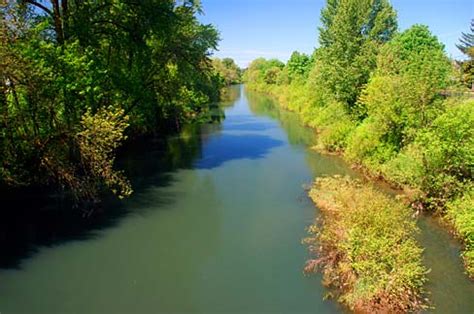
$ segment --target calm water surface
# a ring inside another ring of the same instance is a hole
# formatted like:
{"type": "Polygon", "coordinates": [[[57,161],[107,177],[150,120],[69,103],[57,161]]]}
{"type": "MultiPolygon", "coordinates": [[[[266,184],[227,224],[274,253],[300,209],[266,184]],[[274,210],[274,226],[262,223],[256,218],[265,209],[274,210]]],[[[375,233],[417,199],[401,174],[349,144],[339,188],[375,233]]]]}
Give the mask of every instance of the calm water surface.
{"type": "MultiPolygon", "coordinates": [[[[25,199],[20,207],[26,212],[1,223],[0,242],[5,248],[0,254],[0,313],[96,313],[189,312],[212,313],[334,313],[343,311],[334,301],[322,301],[326,291],[321,285],[319,276],[304,277],[302,268],[308,256],[306,249],[301,243],[306,228],[317,213],[302,189],[316,176],[336,174],[357,175],[339,158],[320,155],[308,149],[314,141],[313,131],[303,128],[294,114],[280,110],[271,99],[236,86],[230,90],[234,98],[224,104],[226,117],[222,123],[186,129],[181,135],[162,142],[137,143],[121,160],[120,165],[132,179],[135,189],[134,196],[122,203],[110,200],[106,203],[104,211],[86,220],[76,213],[25,199]],[[27,209],[42,207],[32,215],[27,209]]],[[[419,222],[423,230],[419,240],[426,246],[426,263],[431,269],[429,290],[439,313],[472,313],[474,309],[474,286],[463,274],[457,245],[429,219],[419,222]]],[[[18,211],[10,201],[7,209],[18,211]]]]}

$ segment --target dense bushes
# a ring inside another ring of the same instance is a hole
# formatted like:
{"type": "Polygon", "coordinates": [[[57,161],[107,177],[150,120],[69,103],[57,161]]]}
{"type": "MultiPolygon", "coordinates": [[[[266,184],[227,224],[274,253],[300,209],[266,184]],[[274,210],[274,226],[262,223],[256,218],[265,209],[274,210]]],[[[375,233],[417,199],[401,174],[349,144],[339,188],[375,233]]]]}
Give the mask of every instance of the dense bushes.
{"type": "Polygon", "coordinates": [[[415,240],[415,234],[419,231],[409,209],[393,199],[370,187],[346,178],[335,177],[317,179],[309,194],[322,212],[322,216],[310,229],[312,234],[306,241],[317,258],[308,262],[305,270],[310,272],[321,268],[325,284],[336,289],[338,300],[357,312],[372,313],[376,312],[387,313],[415,312],[425,307],[422,296],[427,270],[422,264],[422,250],[415,240]]]}
{"type": "Polygon", "coordinates": [[[461,195],[448,202],[447,207],[447,216],[452,222],[457,232],[465,241],[466,248],[463,254],[466,267],[469,274],[474,277],[474,187],[472,186],[464,191],[461,195]]]}
{"type": "MultiPolygon", "coordinates": [[[[454,207],[459,206],[471,214],[451,215],[456,230],[466,241],[468,253],[470,246],[465,226],[471,223],[465,219],[472,216],[474,209],[457,200],[473,185],[474,157],[474,101],[449,95],[451,90],[458,90],[462,82],[456,80],[456,66],[445,56],[444,47],[425,25],[415,25],[399,34],[395,32],[394,12],[386,2],[370,1],[355,2],[351,0],[334,1],[328,0],[326,8],[322,12],[323,26],[320,30],[320,46],[312,56],[311,68],[298,77],[286,78],[290,62],[280,69],[280,78],[277,83],[271,84],[260,79],[262,70],[268,67],[270,62],[260,59],[248,67],[246,81],[249,88],[270,93],[279,98],[283,106],[300,114],[304,122],[318,131],[319,149],[343,152],[346,159],[365,168],[371,175],[384,178],[394,184],[411,190],[414,201],[429,210],[442,213],[455,212],[454,207]],[[360,33],[353,35],[353,29],[360,33]],[[373,12],[368,17],[365,12],[373,12]]],[[[462,47],[467,54],[472,50],[471,43],[464,39],[462,47]]]]}

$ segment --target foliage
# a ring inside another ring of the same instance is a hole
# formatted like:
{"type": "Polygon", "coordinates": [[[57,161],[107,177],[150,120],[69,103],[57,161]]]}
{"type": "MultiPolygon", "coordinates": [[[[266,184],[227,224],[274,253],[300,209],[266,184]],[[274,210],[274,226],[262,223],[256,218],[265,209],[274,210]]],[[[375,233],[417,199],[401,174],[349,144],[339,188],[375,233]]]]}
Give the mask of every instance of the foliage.
{"type": "Polygon", "coordinates": [[[467,60],[459,61],[458,63],[460,66],[462,74],[462,80],[465,85],[473,90],[474,90],[474,19],[471,20],[470,33],[463,33],[460,39],[460,43],[456,45],[461,52],[467,56],[467,60]]]}
{"type": "Polygon", "coordinates": [[[267,60],[263,58],[258,58],[251,62],[246,71],[245,70],[244,81],[248,82],[252,82],[256,86],[264,84],[276,84],[280,73],[286,64],[276,59],[267,60]]]}
{"type": "Polygon", "coordinates": [[[452,197],[463,191],[465,187],[473,182],[474,174],[474,101],[470,100],[455,104],[447,108],[446,112],[435,119],[430,127],[419,133],[415,141],[423,157],[423,165],[424,171],[421,183],[421,189],[426,192],[427,197],[425,201],[433,205],[443,205],[452,197]]]}
{"type": "Polygon", "coordinates": [[[474,58],[474,49],[473,51],[474,43],[474,19],[472,19],[471,22],[470,29],[470,33],[462,33],[461,36],[459,44],[456,45],[459,50],[463,53],[471,58],[471,59],[474,58]]]}
{"type": "Polygon", "coordinates": [[[321,47],[315,56],[321,60],[321,66],[319,70],[325,79],[321,82],[336,99],[350,108],[355,104],[362,86],[367,82],[370,74],[375,67],[377,53],[380,46],[391,39],[397,27],[396,14],[387,0],[341,0],[337,1],[329,0],[326,7],[321,12],[323,25],[320,29],[320,43],[321,47]]]}
{"type": "Polygon", "coordinates": [[[316,113],[313,113],[314,117],[311,121],[311,125],[316,127],[319,131],[319,146],[329,151],[341,151],[346,145],[349,134],[353,131],[355,125],[350,116],[346,113],[344,105],[341,102],[333,101],[326,106],[318,108],[316,113]]]}
{"type": "Polygon", "coordinates": [[[12,185],[51,185],[71,190],[78,199],[96,198],[98,191],[105,187],[116,192],[120,197],[131,193],[128,182],[121,173],[113,170],[114,151],[125,138],[177,131],[185,123],[199,121],[210,116],[209,103],[217,99],[222,84],[211,65],[210,51],[216,48],[219,35],[213,26],[200,23],[197,16],[202,10],[196,1],[153,0],[137,1],[78,1],[52,0],[49,6],[36,1],[7,1],[2,4],[0,15],[1,36],[0,55],[0,181],[12,185]]]}
{"type": "Polygon", "coordinates": [[[442,103],[439,99],[439,91],[447,86],[450,65],[443,51],[443,47],[425,26],[416,25],[397,36],[382,48],[377,63],[377,68],[366,87],[362,92],[358,105],[358,116],[366,118],[355,131],[347,147],[347,154],[349,158],[373,167],[387,162],[405,146],[412,142],[420,129],[427,127],[442,110],[442,103]]]}
{"type": "Polygon", "coordinates": [[[89,110],[82,116],[81,123],[81,130],[76,134],[76,138],[80,152],[82,168],[86,173],[87,183],[87,187],[82,187],[81,190],[90,189],[94,192],[103,184],[109,188],[112,192],[122,198],[130,195],[132,191],[130,184],[121,172],[114,171],[113,166],[115,158],[114,152],[126,138],[124,134],[125,130],[128,126],[128,116],[123,116],[124,112],[123,109],[116,109],[112,108],[103,108],[93,115],[89,110]],[[93,189],[94,185],[99,187],[93,189]]]}
{"type": "MultiPolygon", "coordinates": [[[[295,53],[280,72],[277,82],[264,81],[265,60],[257,60],[253,63],[246,81],[249,88],[269,93],[278,98],[282,106],[299,113],[304,123],[316,129],[318,133],[317,149],[343,152],[346,159],[364,168],[368,174],[383,178],[397,186],[410,189],[413,201],[423,208],[447,214],[447,205],[460,196],[473,181],[473,175],[474,103],[456,95],[456,89],[463,96],[462,84],[471,84],[469,71],[474,68],[470,59],[458,63],[460,70],[455,68],[456,64],[448,59],[444,51],[444,47],[425,25],[415,25],[400,33],[395,34],[396,24],[395,13],[387,1],[328,0],[326,6],[321,13],[320,46],[311,57],[310,69],[303,71],[290,71],[300,56],[295,53]]],[[[465,52],[469,52],[471,35],[463,33],[461,44],[465,52]]],[[[463,238],[467,234],[459,232],[463,238]]]]}
{"type": "Polygon", "coordinates": [[[214,69],[219,76],[222,81],[223,79],[223,85],[228,86],[233,84],[237,84],[241,83],[241,75],[242,77],[241,69],[237,65],[233,59],[229,58],[220,59],[218,58],[212,58],[212,64],[214,69]]]}
{"type": "Polygon", "coordinates": [[[422,264],[422,250],[416,242],[415,234],[419,231],[409,209],[400,203],[369,186],[346,178],[332,177],[317,179],[309,193],[310,196],[322,212],[322,219],[310,227],[310,236],[305,242],[309,244],[312,252],[317,255],[317,259],[308,261],[305,271],[312,272],[320,269],[323,275],[324,283],[335,290],[339,300],[354,311],[370,313],[377,312],[409,312],[418,311],[426,307],[422,297],[427,270],[422,264]]]}
{"type": "Polygon", "coordinates": [[[396,147],[393,143],[393,141],[387,141],[386,138],[387,131],[385,126],[379,124],[377,120],[369,117],[357,126],[352,134],[350,135],[346,149],[346,155],[349,160],[362,163],[366,166],[377,169],[377,166],[393,157],[393,156],[396,151],[396,147]]]}
{"type": "Polygon", "coordinates": [[[296,51],[292,53],[292,54],[286,65],[286,68],[288,72],[287,74],[290,82],[294,80],[299,77],[306,78],[311,68],[312,62],[311,57],[305,54],[296,51]]]}
{"type": "Polygon", "coordinates": [[[452,222],[457,232],[462,238],[464,240],[465,248],[463,255],[468,275],[474,278],[474,187],[472,186],[464,191],[460,196],[447,203],[447,216],[452,222]]]}

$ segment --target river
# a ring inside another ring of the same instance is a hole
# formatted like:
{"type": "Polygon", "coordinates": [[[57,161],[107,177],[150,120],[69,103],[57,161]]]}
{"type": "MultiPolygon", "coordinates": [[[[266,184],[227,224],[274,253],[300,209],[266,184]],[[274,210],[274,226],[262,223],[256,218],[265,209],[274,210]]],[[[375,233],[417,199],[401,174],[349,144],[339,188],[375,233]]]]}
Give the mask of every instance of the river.
{"type": "MultiPolygon", "coordinates": [[[[301,240],[306,234],[305,229],[318,213],[305,194],[304,188],[317,176],[339,174],[357,176],[340,158],[318,154],[309,148],[315,141],[314,131],[303,127],[295,114],[281,110],[275,102],[266,96],[247,91],[241,85],[230,88],[232,99],[222,104],[226,118],[222,123],[187,128],[179,135],[163,141],[137,143],[123,155],[119,164],[131,179],[135,190],[131,198],[124,201],[106,200],[102,210],[89,218],[83,218],[79,211],[59,206],[60,200],[36,203],[33,198],[23,197],[20,205],[10,202],[7,209],[11,214],[0,223],[2,251],[0,255],[0,314],[19,313],[170,313],[185,312],[208,313],[332,313],[345,311],[336,302],[323,299],[326,292],[319,275],[306,276],[301,272],[308,254],[301,240]]],[[[420,240],[425,249],[425,262],[431,270],[428,288],[438,313],[472,313],[474,309],[474,285],[463,273],[457,243],[431,219],[422,217],[420,240]]]]}

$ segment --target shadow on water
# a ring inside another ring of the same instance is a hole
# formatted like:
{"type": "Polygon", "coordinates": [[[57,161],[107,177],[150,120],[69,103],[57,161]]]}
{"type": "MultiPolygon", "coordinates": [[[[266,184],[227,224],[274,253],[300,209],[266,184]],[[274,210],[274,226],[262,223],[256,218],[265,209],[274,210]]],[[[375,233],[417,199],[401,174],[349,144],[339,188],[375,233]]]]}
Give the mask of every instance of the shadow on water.
{"type": "Polygon", "coordinates": [[[282,141],[266,136],[254,134],[233,135],[231,134],[218,134],[209,138],[209,140],[203,148],[203,158],[199,159],[195,164],[195,167],[199,169],[210,169],[221,166],[224,163],[231,160],[242,159],[257,159],[262,158],[273,148],[283,145],[282,141]]]}
{"type": "MultiPolygon", "coordinates": [[[[83,212],[77,209],[72,209],[71,203],[61,196],[41,191],[29,189],[14,190],[8,189],[1,191],[0,198],[1,209],[0,214],[0,269],[21,269],[21,262],[37,253],[43,247],[50,247],[72,241],[82,241],[94,239],[100,236],[100,231],[115,226],[123,219],[129,215],[153,208],[163,208],[165,204],[169,204],[175,201],[177,196],[159,189],[155,189],[153,201],[153,207],[149,206],[150,199],[145,197],[143,202],[140,196],[146,193],[147,189],[165,187],[173,183],[175,172],[180,169],[189,169],[194,168],[196,161],[202,156],[206,157],[207,152],[216,153],[213,149],[206,149],[206,139],[210,135],[221,130],[221,124],[211,124],[202,126],[194,125],[187,126],[179,135],[157,140],[143,140],[130,143],[123,150],[117,162],[117,168],[122,169],[130,180],[134,189],[134,193],[130,199],[121,202],[111,195],[106,196],[100,207],[90,217],[84,217],[83,212]],[[134,206],[126,206],[132,201],[134,206]]],[[[228,95],[226,106],[233,100],[238,99],[239,94],[234,91],[235,86],[228,95]]],[[[227,158],[237,158],[237,155],[227,154],[227,158]]],[[[224,158],[219,158],[219,163],[225,162],[224,158]]],[[[267,147],[272,144],[267,142],[267,147]]]]}
{"type": "MultiPolygon", "coordinates": [[[[289,142],[293,147],[305,150],[306,163],[311,172],[311,180],[315,177],[339,174],[350,175],[354,177],[362,177],[357,172],[352,170],[343,159],[338,156],[321,154],[310,148],[316,144],[318,138],[313,129],[304,126],[298,114],[294,113],[282,108],[275,99],[267,95],[249,90],[244,90],[251,112],[257,116],[267,117],[278,122],[279,126],[284,130],[289,142]]],[[[306,183],[310,184],[310,180],[306,183]]]]}
{"type": "MultiPolygon", "coordinates": [[[[105,196],[104,202],[94,212],[91,216],[85,218],[81,210],[72,208],[70,202],[54,195],[30,195],[26,197],[21,197],[26,191],[17,191],[6,200],[4,195],[1,196],[2,209],[0,213],[0,268],[20,268],[22,260],[32,256],[43,247],[50,247],[70,241],[81,241],[93,239],[99,236],[99,231],[114,226],[122,219],[132,213],[126,205],[129,200],[119,201],[110,196],[105,196]]],[[[120,160],[121,167],[132,181],[135,192],[129,201],[138,199],[141,193],[151,186],[158,187],[168,186],[173,180],[173,172],[181,166],[191,166],[193,159],[200,155],[197,146],[195,150],[182,151],[183,159],[177,162],[172,154],[165,154],[152,162],[147,156],[140,159],[130,159],[126,156],[120,160]]],[[[148,151],[151,156],[159,155],[169,143],[162,143],[154,145],[148,145],[148,151]]],[[[153,200],[156,207],[172,202],[175,196],[163,194],[153,200]]],[[[139,203],[132,211],[136,213],[146,206],[139,203]]],[[[179,141],[174,141],[174,145],[179,145],[179,141]]]]}

